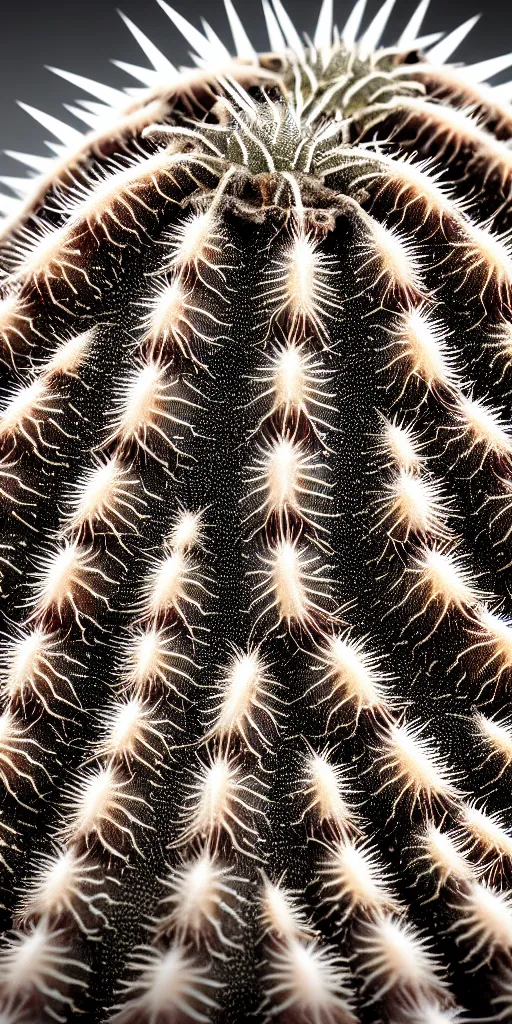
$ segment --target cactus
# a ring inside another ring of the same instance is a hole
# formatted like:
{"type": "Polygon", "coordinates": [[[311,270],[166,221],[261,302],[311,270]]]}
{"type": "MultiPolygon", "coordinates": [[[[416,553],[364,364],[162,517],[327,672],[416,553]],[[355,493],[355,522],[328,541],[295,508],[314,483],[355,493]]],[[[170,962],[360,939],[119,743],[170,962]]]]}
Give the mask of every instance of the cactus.
{"type": "Polygon", "coordinates": [[[445,36],[418,37],[428,1],[422,0],[395,47],[380,46],[393,0],[361,31],[364,0],[359,0],[340,35],[324,0],[314,39],[303,42],[279,0],[264,5],[271,51],[257,55],[230,1],[225,1],[237,53],[234,58],[208,25],[202,33],[158,0],[193,50],[196,67],[179,70],[125,17],[152,67],[121,64],[138,86],[119,90],[71,73],[57,72],[89,96],[70,109],[88,127],[85,132],[27,106],[55,140],[52,158],[11,153],[33,172],[29,178],[4,178],[0,235],[0,440],[1,548],[0,883],[1,887],[0,1018],[2,1024],[84,1021],[108,1024],[381,1024],[445,1024],[465,1020],[512,1021],[512,715],[510,684],[512,673],[512,249],[512,88],[485,84],[512,62],[510,55],[463,67],[450,61],[475,19],[445,36]]]}

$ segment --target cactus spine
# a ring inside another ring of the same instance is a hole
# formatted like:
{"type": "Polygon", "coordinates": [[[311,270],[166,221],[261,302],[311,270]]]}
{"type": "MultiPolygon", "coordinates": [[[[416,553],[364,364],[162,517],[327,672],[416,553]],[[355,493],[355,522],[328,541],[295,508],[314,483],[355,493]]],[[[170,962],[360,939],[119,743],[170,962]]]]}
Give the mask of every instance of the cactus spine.
{"type": "Polygon", "coordinates": [[[380,45],[393,0],[361,31],[364,4],[359,0],[340,36],[324,0],[314,40],[303,42],[279,0],[264,6],[271,51],[257,55],[230,1],[225,0],[237,57],[207,28],[200,32],[158,0],[195,52],[196,68],[179,70],[125,17],[151,66],[121,65],[139,84],[124,92],[68,72],[57,72],[90,97],[71,109],[88,126],[85,134],[33,108],[25,108],[53,135],[54,158],[13,153],[33,174],[4,180],[0,237],[0,467],[1,565],[0,864],[1,881],[0,1018],[3,1024],[90,1021],[94,1024],[243,1024],[444,1024],[465,1020],[512,1021],[511,617],[512,435],[511,87],[485,84],[512,62],[509,55],[464,68],[450,61],[474,20],[445,36],[418,37],[427,4],[422,1],[395,47],[380,45]]]}

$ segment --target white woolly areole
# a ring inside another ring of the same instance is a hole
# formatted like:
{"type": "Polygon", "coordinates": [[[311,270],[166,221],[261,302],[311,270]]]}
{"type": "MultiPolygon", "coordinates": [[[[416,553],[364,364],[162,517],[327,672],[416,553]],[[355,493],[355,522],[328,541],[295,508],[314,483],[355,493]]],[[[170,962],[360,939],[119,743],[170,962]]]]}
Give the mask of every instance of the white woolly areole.
{"type": "Polygon", "coordinates": [[[7,695],[12,698],[33,687],[40,673],[51,677],[52,672],[50,666],[55,645],[55,638],[40,627],[35,628],[16,636],[5,650],[5,667],[4,684],[7,695]]]}
{"type": "Polygon", "coordinates": [[[218,1009],[216,996],[223,984],[209,976],[209,966],[201,964],[199,960],[175,943],[165,951],[148,947],[142,947],[134,952],[128,966],[135,975],[130,981],[121,981],[121,987],[126,1001],[115,1007],[115,1011],[111,1018],[112,1024],[138,1024],[143,1019],[153,1022],[163,1018],[172,1021],[182,1015],[201,1024],[209,1024],[212,1010],[218,1009]]]}
{"type": "Polygon", "coordinates": [[[264,813],[257,806],[259,797],[255,787],[256,777],[245,774],[241,763],[228,753],[219,752],[210,756],[209,763],[201,763],[194,775],[194,782],[189,786],[190,792],[186,797],[185,828],[180,839],[180,844],[195,839],[204,838],[214,852],[224,834],[228,836],[234,848],[250,857],[258,857],[253,848],[259,835],[254,825],[254,815],[264,813]]]}
{"type": "Polygon", "coordinates": [[[476,845],[485,851],[490,852],[494,851],[497,855],[512,858],[512,834],[502,823],[497,813],[489,814],[472,803],[467,803],[462,806],[461,825],[473,838],[476,845]]]}
{"type": "Polygon", "coordinates": [[[52,398],[47,383],[43,377],[37,377],[27,385],[18,386],[2,405],[0,412],[0,437],[9,435],[22,428],[25,421],[39,421],[48,410],[45,404],[52,398]]]}
{"type": "Polygon", "coordinates": [[[380,500],[386,510],[380,521],[387,525],[389,534],[400,540],[407,540],[411,533],[423,537],[446,538],[450,535],[447,523],[451,510],[450,502],[445,498],[440,484],[426,476],[401,468],[385,486],[386,497],[380,500]]]}
{"type": "Polygon", "coordinates": [[[155,689],[166,688],[173,690],[179,695],[193,683],[191,672],[195,667],[193,660],[181,651],[179,645],[179,636],[169,628],[150,625],[143,627],[138,627],[132,631],[124,645],[124,649],[120,658],[120,674],[125,692],[142,696],[149,694],[155,689]]]}
{"type": "Polygon", "coordinates": [[[457,917],[450,929],[456,932],[458,940],[467,948],[470,957],[479,957],[480,961],[487,962],[497,950],[509,953],[512,949],[512,899],[509,893],[496,890],[487,885],[474,883],[470,889],[461,894],[455,905],[457,917]]]}
{"type": "Polygon", "coordinates": [[[430,387],[436,384],[452,388],[455,375],[446,340],[446,332],[442,324],[432,318],[423,309],[419,308],[403,313],[398,325],[398,351],[395,358],[405,357],[409,361],[410,371],[430,387]]]}
{"type": "Polygon", "coordinates": [[[494,754],[502,756],[507,766],[512,760],[512,730],[509,726],[509,722],[503,722],[486,716],[480,712],[476,717],[476,725],[478,730],[481,735],[492,747],[492,751],[489,756],[494,754]]]}
{"type": "Polygon", "coordinates": [[[303,787],[299,792],[307,801],[307,806],[304,812],[304,816],[309,815],[321,825],[325,823],[342,833],[349,832],[356,826],[357,817],[344,796],[345,785],[342,767],[331,762],[327,752],[317,753],[313,751],[304,759],[303,787]]]}
{"type": "Polygon", "coordinates": [[[358,908],[375,912],[397,908],[398,904],[390,885],[388,872],[377,852],[369,843],[341,840],[334,846],[329,846],[320,869],[324,893],[323,899],[327,906],[333,903],[332,914],[338,906],[346,916],[358,908]]]}
{"type": "Polygon", "coordinates": [[[337,635],[330,638],[322,651],[321,659],[326,665],[327,670],[325,678],[329,681],[332,697],[338,700],[338,691],[340,695],[338,707],[346,701],[354,705],[358,714],[362,711],[374,710],[378,708],[385,708],[387,700],[385,682],[389,677],[380,670],[378,657],[366,647],[365,642],[359,639],[352,639],[348,636],[337,635]]]}
{"type": "Polygon", "coordinates": [[[87,965],[71,956],[71,945],[65,929],[53,929],[45,917],[38,924],[30,926],[25,933],[15,932],[0,951],[0,984],[8,1006],[11,1002],[19,1004],[37,994],[51,1005],[53,996],[58,1006],[73,1006],[72,999],[65,991],[75,986],[86,988],[87,984],[84,978],[90,970],[87,965]],[[55,983],[56,979],[61,983],[58,987],[55,983]]]}
{"type": "Polygon", "coordinates": [[[239,926],[238,931],[242,931],[243,923],[236,910],[237,905],[245,901],[238,889],[248,881],[235,875],[229,867],[206,849],[201,854],[171,871],[164,884],[171,893],[159,902],[164,912],[155,922],[158,933],[175,934],[181,942],[191,938],[197,947],[205,943],[215,956],[217,946],[240,948],[225,932],[233,930],[233,921],[239,926]]]}
{"type": "Polygon", "coordinates": [[[201,512],[192,512],[183,508],[177,515],[169,535],[168,542],[171,549],[183,553],[202,546],[204,537],[201,512]]]}
{"type": "Polygon", "coordinates": [[[425,593],[425,609],[432,602],[439,603],[441,616],[453,607],[463,612],[475,607],[485,595],[475,584],[475,576],[454,550],[433,545],[420,547],[418,554],[414,556],[411,571],[417,578],[411,587],[409,594],[418,588],[425,593]]]}
{"type": "Polygon", "coordinates": [[[265,1002],[272,1016],[277,1013],[282,1014],[291,1009],[316,1024],[355,1024],[356,1020],[350,1006],[350,995],[342,962],[333,950],[314,941],[306,943],[292,937],[286,943],[272,951],[269,968],[265,974],[263,986],[266,993],[265,1002]]]}
{"type": "Polygon", "coordinates": [[[474,445],[480,445],[486,453],[493,452],[500,456],[512,456],[512,434],[501,416],[490,407],[490,403],[477,399],[460,396],[457,404],[456,413],[464,427],[472,436],[474,445]]]}
{"type": "Polygon", "coordinates": [[[114,856],[123,857],[124,846],[138,850],[136,838],[136,829],[147,827],[134,813],[148,807],[143,798],[134,794],[130,782],[118,768],[110,765],[82,772],[80,776],[68,789],[66,811],[63,815],[61,834],[68,841],[85,841],[88,845],[96,839],[114,856]]]}
{"type": "Polygon", "coordinates": [[[82,855],[72,848],[60,847],[50,855],[44,854],[39,857],[28,886],[24,889],[18,910],[17,919],[24,922],[46,916],[50,919],[66,918],[73,920],[82,931],[89,933],[99,916],[103,924],[107,920],[95,904],[100,901],[105,902],[104,879],[98,865],[86,850],[82,855]]]}
{"type": "Polygon", "coordinates": [[[391,725],[383,745],[384,751],[379,758],[380,769],[387,777],[382,788],[392,786],[399,791],[394,800],[394,810],[403,796],[409,794],[412,808],[419,802],[429,806],[437,801],[442,804],[455,800],[457,796],[457,791],[448,766],[443,763],[433,744],[422,736],[423,727],[415,723],[401,726],[391,725]]]}
{"type": "Polygon", "coordinates": [[[89,354],[95,332],[93,329],[72,337],[60,343],[54,350],[48,360],[44,365],[43,369],[45,376],[62,375],[76,376],[89,354]]]}
{"type": "Polygon", "coordinates": [[[380,998],[392,989],[408,991],[415,996],[428,995],[444,991],[444,982],[437,962],[427,942],[412,924],[387,914],[379,917],[365,925],[357,949],[362,969],[361,976],[364,988],[370,987],[375,989],[374,999],[380,998]]]}
{"type": "Polygon", "coordinates": [[[304,934],[308,934],[310,930],[304,913],[304,909],[297,901],[297,894],[285,888],[281,883],[273,883],[265,875],[261,889],[260,906],[260,919],[264,929],[264,933],[288,940],[299,937],[304,934]]]}
{"type": "Polygon", "coordinates": [[[381,443],[384,450],[399,467],[406,472],[412,472],[419,469],[422,463],[421,447],[412,427],[407,427],[383,418],[383,433],[381,443]]]}
{"type": "Polygon", "coordinates": [[[428,823],[424,833],[419,838],[418,845],[423,852],[417,860],[427,860],[426,870],[435,872],[438,876],[440,885],[444,885],[451,878],[462,881],[470,881],[474,876],[474,870],[472,864],[464,857],[463,845],[453,833],[446,832],[432,823],[428,823]]]}

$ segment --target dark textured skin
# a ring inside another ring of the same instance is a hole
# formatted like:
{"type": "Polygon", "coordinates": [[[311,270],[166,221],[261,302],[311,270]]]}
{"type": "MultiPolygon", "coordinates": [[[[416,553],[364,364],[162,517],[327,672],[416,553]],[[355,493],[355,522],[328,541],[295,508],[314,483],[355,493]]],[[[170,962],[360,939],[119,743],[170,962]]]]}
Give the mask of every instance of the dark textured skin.
{"type": "MultiPolygon", "coordinates": [[[[366,831],[395,875],[397,892],[444,961],[455,998],[471,1021],[490,1014],[508,954],[497,954],[482,968],[448,929],[457,919],[457,883],[444,885],[437,898],[434,877],[418,877],[416,836],[427,815],[421,801],[413,808],[407,793],[392,812],[399,786],[386,787],[376,758],[385,720],[363,711],[356,725],[349,705],[337,712],[325,733],[329,704],[318,704],[313,657],[321,633],[349,623],[383,658],[383,670],[392,674],[397,714],[423,723],[463,793],[486,797],[488,812],[499,811],[510,826],[510,766],[499,779],[473,726],[475,709],[489,714],[510,712],[508,671],[497,688],[480,691],[496,670],[479,651],[468,654],[468,616],[451,611],[424,643],[436,619],[431,609],[411,623],[415,598],[404,601],[403,569],[419,538],[389,544],[385,525],[376,528],[379,495],[390,471],[378,446],[382,414],[412,422],[423,441],[432,474],[443,483],[458,515],[451,522],[482,588],[497,595],[502,615],[510,615],[510,547],[502,539],[511,523],[507,514],[493,527],[485,496],[499,493],[511,470],[508,460],[468,450],[467,438],[452,441],[453,397],[396,376],[382,347],[408,297],[363,270],[365,238],[359,207],[413,240],[421,259],[424,294],[435,294],[462,379],[474,381],[476,397],[490,395],[508,424],[512,415],[509,373],[487,355],[494,325],[511,314],[492,283],[482,296],[482,274],[476,270],[464,283],[457,224],[422,216],[417,206],[393,211],[393,189],[360,182],[351,165],[318,183],[321,203],[336,208],[335,224],[322,241],[322,251],[334,259],[337,318],[327,320],[328,344],[308,333],[309,343],[329,373],[326,389],[335,408],[322,435],[332,494],[329,553],[320,553],[329,578],[325,617],[313,621],[310,630],[271,630],[272,614],[261,620],[254,634],[283,689],[286,712],[259,763],[237,738],[232,743],[256,778],[266,819],[258,819],[261,863],[237,855],[224,835],[219,848],[245,882],[244,929],[230,921],[225,930],[243,944],[230,963],[215,962],[213,976],[225,982],[214,1024],[264,1022],[262,982],[268,950],[262,939],[257,906],[261,866],[276,882],[286,871],[286,887],[299,892],[317,930],[349,959],[357,948],[358,916],[325,918],[318,875],[320,836],[303,815],[301,762],[308,742],[318,750],[327,742],[338,764],[352,766],[358,808],[370,828],[366,831]]],[[[66,920],[75,956],[93,969],[88,993],[80,994],[65,1020],[105,1021],[133,947],[148,941],[147,918],[157,915],[166,866],[180,863],[179,838],[188,785],[205,733],[204,711],[231,643],[245,646],[256,618],[251,606],[251,575],[278,530],[273,520],[255,534],[246,524],[247,472],[255,451],[254,431],[264,410],[254,378],[263,362],[265,306],[255,299],[273,255],[288,230],[289,209],[260,205],[266,198],[262,179],[249,187],[242,171],[243,201],[227,200],[219,216],[226,236],[225,306],[199,281],[194,287],[194,303],[229,324],[218,328],[220,346],[190,343],[208,372],[179,354],[167,353],[173,367],[200,391],[180,466],[168,446],[156,448],[168,464],[168,473],[133,446],[128,455],[144,483],[147,508],[135,534],[124,536],[125,551],[112,536],[88,536],[114,583],[108,586],[110,611],[95,603],[96,626],[86,623],[84,637],[71,616],[55,617],[65,652],[80,662],[71,675],[83,709],[66,708],[64,721],[48,716],[36,699],[14,709],[44,750],[37,755],[48,773],[36,776],[41,798],[20,781],[18,791],[30,808],[21,807],[5,789],[2,798],[2,821],[17,830],[2,871],[4,929],[11,929],[19,897],[32,873],[32,855],[47,850],[61,818],[63,792],[83,761],[94,755],[99,715],[118,685],[118,650],[134,612],[147,552],[158,552],[179,508],[205,509],[204,571],[213,597],[204,597],[205,617],[195,622],[197,643],[178,620],[179,644],[200,666],[182,704],[165,691],[159,704],[169,751],[155,776],[133,763],[133,790],[145,799],[147,829],[135,830],[142,857],[132,848],[125,864],[91,840],[91,848],[112,880],[105,887],[114,900],[99,942],[82,936],[72,920],[66,920]]],[[[60,421],[71,438],[58,437],[58,465],[46,466],[24,440],[17,442],[23,482],[43,493],[21,523],[7,499],[0,505],[2,542],[12,547],[3,570],[1,605],[3,636],[26,619],[32,572],[60,520],[65,487],[77,479],[92,450],[103,442],[114,390],[140,337],[140,301],[147,297],[152,275],[162,266],[162,242],[199,184],[207,196],[217,182],[203,168],[194,182],[186,171],[143,194],[155,213],[142,213],[143,229],[133,238],[122,224],[110,240],[100,230],[96,241],[87,232],[81,256],[93,288],[78,281],[77,294],[60,279],[53,290],[24,281],[21,294],[30,301],[33,326],[29,352],[15,351],[16,370],[5,364],[2,371],[4,394],[42,362],[54,339],[99,325],[92,349],[78,376],[57,382],[65,411],[60,421]]],[[[462,175],[466,154],[443,153],[448,178],[461,196],[471,196],[481,219],[496,213],[499,230],[509,227],[510,196],[477,171],[462,175]]],[[[363,1024],[402,1024],[393,996],[373,1004],[360,986],[365,967],[351,958],[356,1010],[363,1024]]],[[[418,150],[418,128],[410,126],[392,134],[404,153],[418,150]]],[[[36,999],[18,1019],[35,1024],[51,1019],[36,999]]],[[[50,195],[39,215],[44,222],[59,224],[50,195]]],[[[455,809],[440,807],[433,818],[455,824],[455,809]]],[[[510,864],[505,857],[497,870],[500,884],[510,881],[510,864]]],[[[390,118],[363,137],[390,136],[390,118]]],[[[302,420],[298,434],[317,443],[302,420]]],[[[276,417],[264,427],[269,436],[280,425],[276,417]]],[[[3,247],[6,270],[13,242],[3,247]]],[[[151,150],[151,142],[138,140],[137,148],[151,150]]],[[[285,316],[271,331],[286,330],[285,316]]],[[[427,140],[423,155],[434,156],[427,140]]],[[[286,1020],[307,1023],[291,1013],[286,1020]]]]}

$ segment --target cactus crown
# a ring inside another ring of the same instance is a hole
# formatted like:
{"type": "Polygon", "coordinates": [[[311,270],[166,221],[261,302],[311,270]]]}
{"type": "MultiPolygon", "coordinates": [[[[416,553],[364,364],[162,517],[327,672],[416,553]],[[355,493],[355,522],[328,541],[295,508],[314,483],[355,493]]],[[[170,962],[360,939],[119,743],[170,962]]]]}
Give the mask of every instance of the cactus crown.
{"type": "Polygon", "coordinates": [[[333,26],[331,0],[324,0],[314,40],[302,41],[279,0],[264,4],[271,52],[256,54],[230,1],[225,0],[237,52],[234,58],[208,25],[202,33],[158,0],[193,49],[196,67],[177,70],[143,33],[125,18],[152,66],[121,65],[138,83],[125,91],[58,71],[89,97],[72,108],[87,132],[27,107],[52,135],[53,158],[11,153],[32,171],[30,178],[5,178],[0,233],[0,488],[1,544],[0,728],[1,1020],[7,1024],[84,1021],[115,1024],[271,1024],[421,1024],[512,1019],[511,775],[512,289],[512,88],[485,84],[511,62],[509,55],[464,68],[450,61],[475,19],[447,35],[418,38],[427,3],[421,2],[394,48],[380,45],[393,0],[361,31],[364,1],[358,0],[341,35],[333,26]]]}

